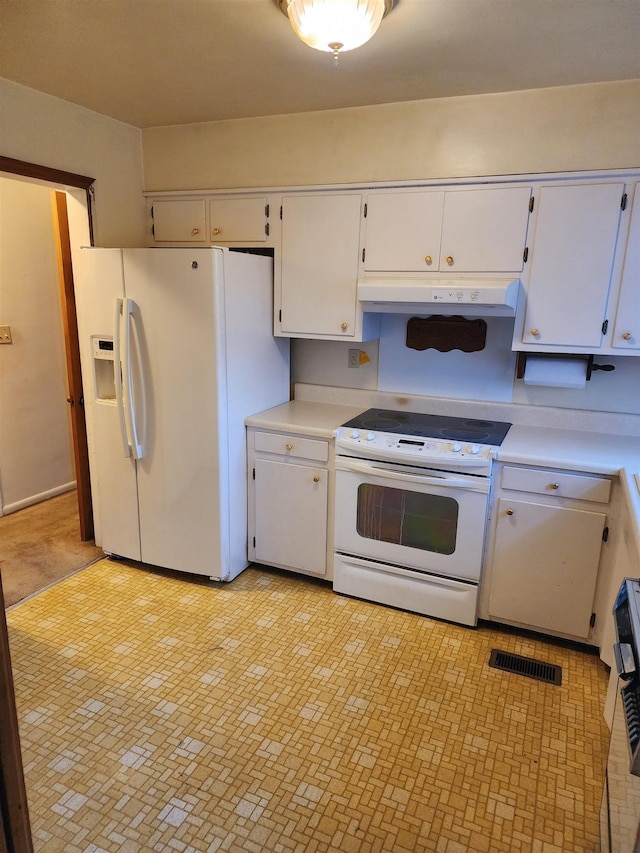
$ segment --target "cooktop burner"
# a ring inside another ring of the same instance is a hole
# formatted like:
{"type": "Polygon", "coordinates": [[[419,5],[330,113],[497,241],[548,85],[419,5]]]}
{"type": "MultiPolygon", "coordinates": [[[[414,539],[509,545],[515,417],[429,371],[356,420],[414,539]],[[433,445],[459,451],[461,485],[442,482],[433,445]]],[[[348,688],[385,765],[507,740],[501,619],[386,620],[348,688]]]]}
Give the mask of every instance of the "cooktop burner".
{"type": "Polygon", "coordinates": [[[454,440],[468,441],[482,444],[500,446],[512,424],[504,422],[444,416],[412,412],[375,409],[369,409],[342,425],[353,428],[387,433],[454,440]]]}

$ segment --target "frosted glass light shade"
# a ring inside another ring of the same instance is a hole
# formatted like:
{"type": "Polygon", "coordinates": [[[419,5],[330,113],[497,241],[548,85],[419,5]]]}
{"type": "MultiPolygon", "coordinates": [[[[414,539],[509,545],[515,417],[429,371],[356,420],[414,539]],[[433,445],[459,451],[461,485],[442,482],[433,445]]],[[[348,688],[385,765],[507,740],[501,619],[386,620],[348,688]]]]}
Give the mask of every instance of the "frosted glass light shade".
{"type": "Polygon", "coordinates": [[[358,47],[367,42],[376,32],[390,4],[384,0],[288,0],[287,13],[292,27],[300,39],[312,48],[329,52],[347,51],[358,47]]]}

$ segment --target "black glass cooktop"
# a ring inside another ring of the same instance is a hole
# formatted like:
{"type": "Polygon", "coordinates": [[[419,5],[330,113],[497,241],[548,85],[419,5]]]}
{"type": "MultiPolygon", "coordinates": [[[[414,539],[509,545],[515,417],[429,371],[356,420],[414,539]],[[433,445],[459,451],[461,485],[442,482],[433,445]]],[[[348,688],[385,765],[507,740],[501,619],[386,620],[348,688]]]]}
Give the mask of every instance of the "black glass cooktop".
{"type": "Polygon", "coordinates": [[[397,434],[465,441],[497,446],[502,443],[511,425],[510,423],[488,420],[462,418],[411,412],[376,409],[369,409],[342,425],[345,427],[397,434]]]}

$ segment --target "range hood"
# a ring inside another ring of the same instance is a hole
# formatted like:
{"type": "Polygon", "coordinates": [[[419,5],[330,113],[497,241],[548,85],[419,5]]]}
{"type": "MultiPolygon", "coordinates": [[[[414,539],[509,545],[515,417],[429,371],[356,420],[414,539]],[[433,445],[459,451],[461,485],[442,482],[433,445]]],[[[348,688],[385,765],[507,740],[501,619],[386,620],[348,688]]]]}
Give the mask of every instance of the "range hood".
{"type": "Polygon", "coordinates": [[[380,278],[369,277],[359,280],[356,292],[365,312],[392,313],[449,314],[468,316],[514,316],[519,292],[520,280],[511,278],[484,278],[474,277],[451,279],[432,279],[399,276],[380,278]]]}

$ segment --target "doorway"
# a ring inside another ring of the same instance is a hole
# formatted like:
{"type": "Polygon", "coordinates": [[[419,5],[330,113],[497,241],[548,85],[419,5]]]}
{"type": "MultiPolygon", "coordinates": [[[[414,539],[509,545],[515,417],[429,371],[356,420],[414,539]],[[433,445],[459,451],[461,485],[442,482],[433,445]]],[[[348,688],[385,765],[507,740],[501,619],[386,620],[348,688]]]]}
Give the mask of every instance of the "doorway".
{"type": "Polygon", "coordinates": [[[71,241],[80,246],[92,243],[91,179],[0,157],[0,178],[3,182],[4,225],[0,236],[4,243],[2,278],[2,322],[18,322],[13,340],[8,326],[9,342],[17,344],[6,351],[0,365],[4,370],[3,407],[5,411],[4,424],[0,424],[0,456],[4,469],[0,490],[0,516],[62,493],[77,484],[79,529],[82,542],[94,538],[86,430],[71,257],[71,241]],[[67,452],[71,429],[71,459],[67,452]]]}

